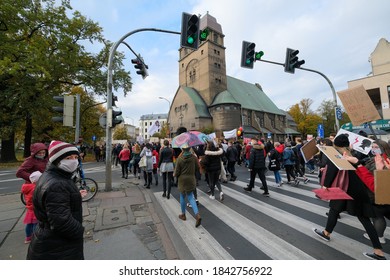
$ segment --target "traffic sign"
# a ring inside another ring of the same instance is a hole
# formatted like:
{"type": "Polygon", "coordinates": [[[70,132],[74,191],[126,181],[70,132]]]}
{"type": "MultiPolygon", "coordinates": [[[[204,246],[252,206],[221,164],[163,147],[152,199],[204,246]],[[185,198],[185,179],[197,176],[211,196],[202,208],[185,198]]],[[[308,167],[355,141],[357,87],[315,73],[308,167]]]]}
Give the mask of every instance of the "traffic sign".
{"type": "MultiPolygon", "coordinates": [[[[106,128],[107,120],[107,115],[108,114],[104,113],[99,117],[99,123],[102,128],[106,128]]],[[[93,141],[95,141],[94,139],[93,141]]]]}
{"type": "Polygon", "coordinates": [[[339,120],[342,120],[342,112],[340,108],[339,107],[335,107],[336,118],[339,120]]]}
{"type": "Polygon", "coordinates": [[[317,134],[320,138],[324,138],[324,129],[323,124],[318,124],[317,129],[317,134]]]}

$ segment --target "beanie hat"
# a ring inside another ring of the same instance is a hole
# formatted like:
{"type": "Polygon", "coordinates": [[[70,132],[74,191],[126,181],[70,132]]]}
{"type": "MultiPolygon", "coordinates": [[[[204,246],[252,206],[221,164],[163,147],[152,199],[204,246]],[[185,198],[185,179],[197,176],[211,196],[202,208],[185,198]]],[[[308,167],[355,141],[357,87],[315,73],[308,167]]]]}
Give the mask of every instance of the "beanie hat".
{"type": "Polygon", "coordinates": [[[345,134],[341,134],[339,135],[335,138],[333,143],[334,143],[335,146],[340,147],[349,147],[350,143],[349,142],[348,136],[345,134]]]}
{"type": "Polygon", "coordinates": [[[50,143],[49,148],[49,161],[52,163],[56,164],[63,159],[70,155],[79,155],[79,153],[78,149],[74,145],[64,142],[54,140],[50,143]]]}
{"type": "Polygon", "coordinates": [[[33,183],[37,182],[40,177],[43,174],[39,171],[34,171],[36,172],[31,173],[29,177],[30,182],[33,183]]]}

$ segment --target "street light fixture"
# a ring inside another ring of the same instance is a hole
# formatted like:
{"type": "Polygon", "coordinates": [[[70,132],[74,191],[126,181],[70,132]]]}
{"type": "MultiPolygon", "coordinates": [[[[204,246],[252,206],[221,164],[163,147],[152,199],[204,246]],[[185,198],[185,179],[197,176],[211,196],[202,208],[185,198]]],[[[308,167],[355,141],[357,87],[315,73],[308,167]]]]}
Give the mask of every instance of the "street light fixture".
{"type": "Polygon", "coordinates": [[[170,129],[169,125],[170,127],[169,120],[169,113],[171,105],[171,103],[167,98],[163,97],[160,96],[159,99],[161,99],[166,100],[169,104],[168,115],[167,122],[169,133],[169,137],[171,137],[170,129]]]}

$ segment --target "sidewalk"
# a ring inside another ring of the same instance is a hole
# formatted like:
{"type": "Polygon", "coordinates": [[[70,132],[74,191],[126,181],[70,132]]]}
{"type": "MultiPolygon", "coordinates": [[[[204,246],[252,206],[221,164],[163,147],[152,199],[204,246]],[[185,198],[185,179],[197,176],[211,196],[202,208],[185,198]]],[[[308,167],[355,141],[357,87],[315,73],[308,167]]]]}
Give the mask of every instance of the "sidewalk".
{"type": "MultiPolygon", "coordinates": [[[[153,193],[139,185],[141,181],[133,177],[112,185],[114,191],[104,192],[105,185],[99,181],[99,192],[93,200],[83,203],[83,223],[85,228],[84,237],[85,242],[84,251],[86,260],[166,260],[179,259],[178,255],[163,223],[157,213],[156,204],[153,193]]],[[[21,202],[19,194],[0,195],[0,260],[25,260],[28,246],[24,242],[25,237],[23,220],[25,208],[21,202]]]]}

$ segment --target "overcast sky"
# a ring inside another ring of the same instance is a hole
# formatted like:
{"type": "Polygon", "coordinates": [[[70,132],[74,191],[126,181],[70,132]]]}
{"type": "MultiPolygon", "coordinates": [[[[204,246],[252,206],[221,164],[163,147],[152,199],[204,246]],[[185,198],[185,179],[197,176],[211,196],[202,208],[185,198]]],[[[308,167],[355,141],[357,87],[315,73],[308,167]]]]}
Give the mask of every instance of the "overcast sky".
{"type": "MultiPolygon", "coordinates": [[[[318,74],[306,71],[298,70],[293,74],[285,73],[282,66],[257,61],[253,69],[240,68],[241,45],[243,40],[256,42],[256,51],[262,50],[265,54],[262,59],[284,63],[287,47],[300,50],[299,58],[307,61],[302,67],[320,71],[328,77],[334,86],[336,92],[347,88],[347,82],[367,76],[371,72],[370,55],[374,50],[380,38],[390,41],[390,1],[386,0],[267,0],[81,0],[71,0],[71,5],[89,19],[99,23],[106,39],[115,42],[131,31],[142,28],[153,28],[181,32],[181,12],[204,15],[208,12],[221,24],[225,38],[227,75],[241,79],[251,83],[259,83],[265,92],[281,110],[286,110],[304,98],[314,99],[312,109],[316,110],[324,99],[333,99],[332,91],[326,80],[318,74]]],[[[144,114],[168,113],[169,102],[158,98],[162,96],[171,102],[178,88],[178,65],[180,42],[180,35],[147,31],[134,34],[125,40],[136,52],[141,54],[149,68],[149,76],[144,80],[136,74],[131,60],[135,57],[123,44],[117,49],[126,55],[125,68],[132,73],[133,91],[125,97],[121,92],[113,93],[119,96],[117,104],[130,124],[138,124],[139,117],[144,114]]]]}

